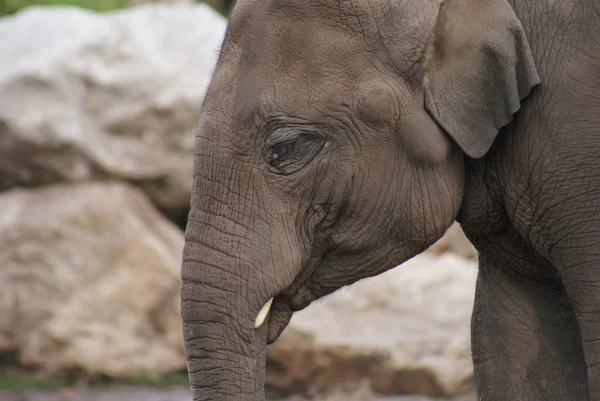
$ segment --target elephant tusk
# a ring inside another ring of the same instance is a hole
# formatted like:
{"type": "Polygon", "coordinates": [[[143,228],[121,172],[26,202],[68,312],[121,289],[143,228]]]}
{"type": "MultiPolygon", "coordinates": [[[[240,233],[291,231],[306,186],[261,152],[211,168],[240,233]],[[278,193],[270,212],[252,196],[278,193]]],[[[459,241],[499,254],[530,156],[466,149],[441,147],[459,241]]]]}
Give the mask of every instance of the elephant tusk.
{"type": "Polygon", "coordinates": [[[271,298],[262,308],[259,312],[255,321],[254,328],[256,329],[260,327],[264,322],[268,314],[271,307],[272,301],[273,303],[273,298],[271,298]]]}

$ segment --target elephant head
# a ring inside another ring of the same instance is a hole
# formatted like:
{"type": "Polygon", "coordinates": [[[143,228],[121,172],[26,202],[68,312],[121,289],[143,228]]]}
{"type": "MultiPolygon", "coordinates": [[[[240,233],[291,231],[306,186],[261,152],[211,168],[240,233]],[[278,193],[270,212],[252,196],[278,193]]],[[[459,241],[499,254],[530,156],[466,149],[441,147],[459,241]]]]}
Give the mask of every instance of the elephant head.
{"type": "Polygon", "coordinates": [[[521,24],[506,0],[347,0],[238,0],[231,14],[220,56],[202,108],[197,135],[193,188],[182,270],[182,312],[189,373],[194,400],[229,401],[263,401],[266,345],[276,340],[294,313],[314,301],[358,280],[382,273],[421,252],[444,234],[461,208],[466,177],[465,159],[484,157],[502,126],[508,123],[526,95],[539,80],[521,24]]]}

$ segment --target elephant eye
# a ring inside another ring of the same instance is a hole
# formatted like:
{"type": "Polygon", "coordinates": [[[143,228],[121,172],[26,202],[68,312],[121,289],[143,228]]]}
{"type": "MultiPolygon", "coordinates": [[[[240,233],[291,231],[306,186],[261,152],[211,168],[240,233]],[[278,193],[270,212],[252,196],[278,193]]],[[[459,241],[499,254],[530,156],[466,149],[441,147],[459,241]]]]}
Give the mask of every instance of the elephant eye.
{"type": "Polygon", "coordinates": [[[273,172],[284,175],[289,175],[299,170],[307,165],[321,150],[326,142],[324,138],[318,134],[306,133],[296,131],[283,130],[274,132],[267,140],[267,161],[273,172]]]}

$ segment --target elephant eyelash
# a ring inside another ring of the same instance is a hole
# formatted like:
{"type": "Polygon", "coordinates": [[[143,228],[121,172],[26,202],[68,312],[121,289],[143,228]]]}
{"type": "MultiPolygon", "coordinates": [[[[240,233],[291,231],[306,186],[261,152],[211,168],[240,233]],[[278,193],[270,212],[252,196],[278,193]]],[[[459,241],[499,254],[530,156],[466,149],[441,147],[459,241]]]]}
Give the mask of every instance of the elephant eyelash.
{"type": "Polygon", "coordinates": [[[271,171],[283,175],[289,175],[305,167],[323,148],[326,142],[326,138],[322,135],[315,133],[308,133],[299,131],[288,127],[274,132],[268,137],[265,143],[266,147],[266,161],[271,171]]]}

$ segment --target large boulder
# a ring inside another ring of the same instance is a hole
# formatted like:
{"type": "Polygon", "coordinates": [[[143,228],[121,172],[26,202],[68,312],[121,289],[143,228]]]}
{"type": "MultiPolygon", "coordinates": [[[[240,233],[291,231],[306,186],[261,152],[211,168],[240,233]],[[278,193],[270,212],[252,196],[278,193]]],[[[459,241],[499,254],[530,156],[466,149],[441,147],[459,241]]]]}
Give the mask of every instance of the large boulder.
{"type": "Polygon", "coordinates": [[[0,67],[0,191],[17,185],[34,186],[55,182],[115,178],[126,180],[142,188],[155,203],[167,211],[189,206],[194,148],[194,133],[202,101],[214,67],[226,25],[225,19],[205,4],[176,6],[161,4],[102,14],[97,14],[74,7],[31,7],[13,16],[0,19],[0,67]]]}
{"type": "Polygon", "coordinates": [[[365,378],[376,393],[393,395],[404,394],[417,394],[437,396],[455,396],[469,391],[473,385],[473,372],[470,354],[469,324],[473,303],[477,262],[446,253],[439,256],[422,254],[400,266],[377,277],[361,281],[348,289],[342,290],[294,315],[290,324],[279,339],[270,348],[268,354],[268,386],[285,393],[305,392],[314,389],[321,391],[365,378]]]}
{"type": "Polygon", "coordinates": [[[140,190],[123,183],[57,184],[34,190],[12,190],[0,195],[0,351],[17,351],[19,364],[35,366],[48,373],[75,372],[132,377],[144,372],[159,373],[185,368],[179,307],[180,275],[179,270],[184,239],[180,230],[160,215],[140,190]]]}

